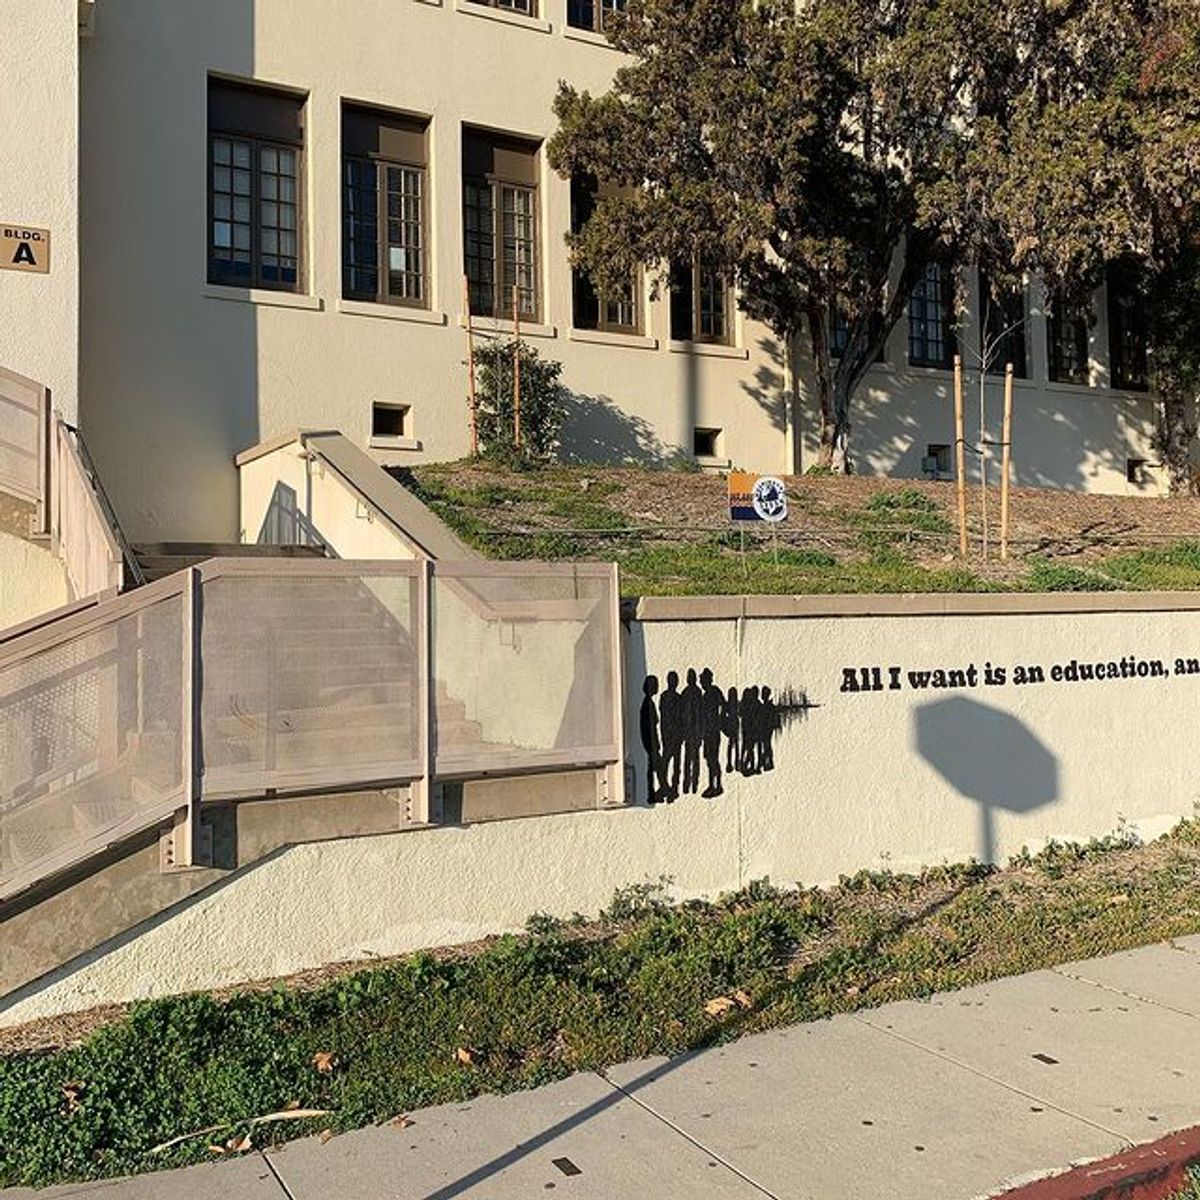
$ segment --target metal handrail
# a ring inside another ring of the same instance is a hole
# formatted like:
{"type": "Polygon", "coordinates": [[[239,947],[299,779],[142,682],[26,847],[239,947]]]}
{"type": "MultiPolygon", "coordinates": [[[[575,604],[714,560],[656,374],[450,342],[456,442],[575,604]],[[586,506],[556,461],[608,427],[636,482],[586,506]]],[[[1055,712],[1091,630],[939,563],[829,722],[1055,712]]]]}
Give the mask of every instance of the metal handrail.
{"type": "Polygon", "coordinates": [[[148,580],[125,533],[100,477],[84,438],[78,427],[63,420],[62,425],[74,437],[81,461],[94,491],[103,517],[114,537],[125,564],[125,569],[134,587],[143,587],[148,580]]]}

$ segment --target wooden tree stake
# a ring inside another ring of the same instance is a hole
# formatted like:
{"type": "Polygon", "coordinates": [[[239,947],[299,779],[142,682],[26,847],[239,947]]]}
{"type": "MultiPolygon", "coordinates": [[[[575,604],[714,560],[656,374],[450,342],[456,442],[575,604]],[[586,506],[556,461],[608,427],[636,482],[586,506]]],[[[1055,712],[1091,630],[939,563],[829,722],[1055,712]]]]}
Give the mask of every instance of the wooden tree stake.
{"type": "Polygon", "coordinates": [[[478,457],[478,422],[476,380],[473,343],[473,331],[470,294],[469,275],[463,274],[463,289],[467,344],[468,361],[471,457],[478,457]]]}
{"type": "Polygon", "coordinates": [[[1006,369],[1003,420],[1002,443],[1001,508],[1001,542],[1000,557],[1002,561],[1008,559],[1011,456],[1013,393],[1014,387],[1014,365],[1008,362],[1006,369]]]}
{"type": "Polygon", "coordinates": [[[521,403],[520,390],[521,384],[520,361],[520,333],[519,288],[515,284],[512,289],[512,303],[514,334],[513,365],[514,425],[514,439],[516,447],[520,449],[522,441],[521,432],[521,403]]]}
{"type": "Polygon", "coordinates": [[[959,529],[959,539],[960,555],[965,558],[968,554],[966,484],[965,471],[964,404],[963,397],[963,366],[961,354],[954,357],[954,382],[956,477],[959,529]]]}

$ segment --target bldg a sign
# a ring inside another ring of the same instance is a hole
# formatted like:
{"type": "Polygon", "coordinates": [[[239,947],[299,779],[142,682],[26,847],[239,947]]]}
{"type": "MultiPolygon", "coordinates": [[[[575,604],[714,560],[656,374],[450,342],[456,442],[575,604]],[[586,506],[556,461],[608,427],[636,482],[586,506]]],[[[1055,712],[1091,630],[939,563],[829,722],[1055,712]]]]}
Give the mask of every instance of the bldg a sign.
{"type": "Polygon", "coordinates": [[[25,226],[7,222],[0,222],[0,269],[43,274],[48,274],[50,270],[50,254],[51,230],[25,226]]]}
{"type": "Polygon", "coordinates": [[[728,477],[728,494],[730,518],[734,521],[760,521],[776,523],[786,520],[788,511],[786,488],[782,480],[776,477],[737,472],[731,472],[728,477]]]}

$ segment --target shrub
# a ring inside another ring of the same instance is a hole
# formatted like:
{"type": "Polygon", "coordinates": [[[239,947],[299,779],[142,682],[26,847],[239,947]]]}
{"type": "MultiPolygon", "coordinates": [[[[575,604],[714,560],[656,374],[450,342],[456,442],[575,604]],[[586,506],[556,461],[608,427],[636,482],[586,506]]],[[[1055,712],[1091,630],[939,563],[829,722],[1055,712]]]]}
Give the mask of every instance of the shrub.
{"type": "Polygon", "coordinates": [[[477,425],[481,454],[487,458],[517,467],[536,465],[552,461],[556,454],[566,407],[566,389],[560,382],[562,363],[540,357],[537,350],[525,343],[509,339],[497,339],[492,345],[483,347],[476,355],[477,425]],[[515,446],[514,352],[519,352],[521,446],[515,446]]]}

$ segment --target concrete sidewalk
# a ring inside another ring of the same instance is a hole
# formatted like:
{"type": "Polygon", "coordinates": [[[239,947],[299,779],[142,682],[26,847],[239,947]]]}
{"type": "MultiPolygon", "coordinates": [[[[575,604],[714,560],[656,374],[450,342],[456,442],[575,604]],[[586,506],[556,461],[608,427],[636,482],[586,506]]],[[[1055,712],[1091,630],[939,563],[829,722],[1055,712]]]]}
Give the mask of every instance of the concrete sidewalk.
{"type": "MultiPolygon", "coordinates": [[[[39,1197],[96,1197],[102,1200],[326,1200],[524,1200],[551,1192],[581,1200],[763,1200],[969,1200],[1200,1123],[1200,943],[1199,937],[996,982],[969,990],[762,1035],[683,1058],[632,1063],[530,1092],[415,1112],[408,1127],[383,1126],[321,1143],[314,1138],[241,1160],[139,1179],[52,1189],[39,1197]]],[[[0,1200],[35,1195],[6,1190],[0,1200]]]]}

